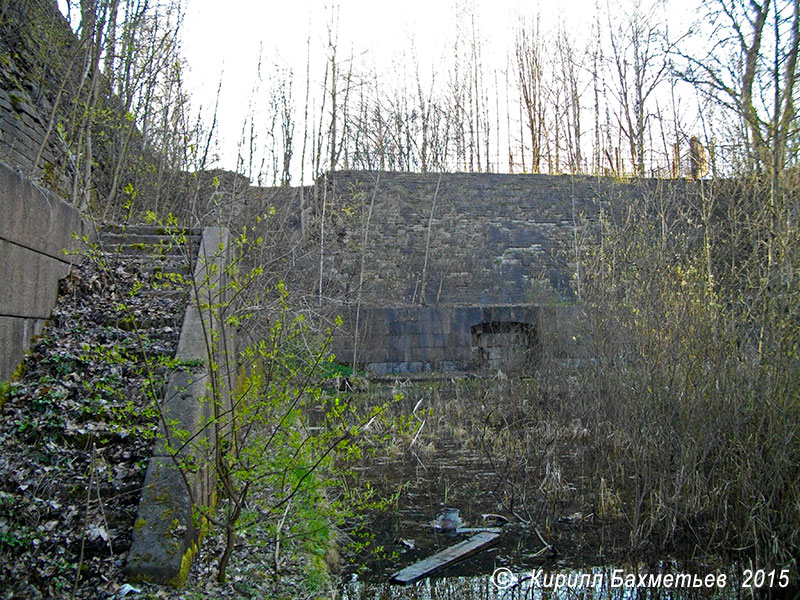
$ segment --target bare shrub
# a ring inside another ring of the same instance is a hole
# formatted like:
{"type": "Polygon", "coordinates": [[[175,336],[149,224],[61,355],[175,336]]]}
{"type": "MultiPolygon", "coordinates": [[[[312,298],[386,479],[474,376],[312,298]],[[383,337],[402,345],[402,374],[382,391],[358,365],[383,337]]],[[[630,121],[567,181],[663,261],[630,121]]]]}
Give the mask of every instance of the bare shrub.
{"type": "Polygon", "coordinates": [[[597,245],[586,255],[584,290],[594,340],[595,366],[586,388],[597,404],[596,422],[606,433],[598,439],[603,458],[597,474],[621,494],[623,515],[630,527],[632,548],[657,547],[667,550],[681,544],[709,553],[745,551],[760,560],[786,561],[797,551],[800,508],[798,501],[798,436],[800,417],[797,392],[798,286],[795,218],[782,202],[795,187],[787,179],[782,196],[758,180],[718,183],[698,187],[696,194],[671,198],[657,193],[638,209],[605,218],[597,245]]]}

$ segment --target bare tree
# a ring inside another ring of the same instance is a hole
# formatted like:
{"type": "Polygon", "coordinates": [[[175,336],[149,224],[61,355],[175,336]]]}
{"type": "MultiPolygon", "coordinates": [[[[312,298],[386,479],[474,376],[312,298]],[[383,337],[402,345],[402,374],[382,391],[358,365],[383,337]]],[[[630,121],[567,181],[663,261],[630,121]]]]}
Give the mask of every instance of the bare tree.
{"type": "Polygon", "coordinates": [[[611,20],[611,9],[608,10],[608,25],[616,78],[616,94],[620,105],[619,124],[628,142],[633,172],[640,176],[645,175],[645,134],[651,114],[648,107],[648,100],[662,81],[668,67],[664,22],[657,15],[657,1],[645,6],[642,0],[633,0],[630,6],[616,12],[615,19],[619,19],[619,26],[613,27],[611,20]],[[626,15],[620,19],[620,13],[626,15]]]}
{"type": "Polygon", "coordinates": [[[556,71],[561,73],[561,85],[563,89],[563,110],[562,115],[565,121],[564,127],[567,162],[570,173],[581,173],[583,162],[581,144],[582,129],[581,124],[582,108],[580,104],[581,90],[581,72],[584,66],[583,62],[586,57],[586,53],[581,54],[567,33],[566,25],[561,22],[556,44],[559,67],[556,71]]]}
{"type": "Polygon", "coordinates": [[[280,112],[280,125],[282,141],[282,166],[280,182],[282,186],[288,186],[291,182],[291,167],[294,148],[293,144],[295,123],[293,113],[293,102],[292,95],[293,75],[291,70],[288,70],[285,77],[281,79],[280,85],[278,91],[278,100],[280,112]]]}
{"type": "MultiPolygon", "coordinates": [[[[520,105],[528,131],[531,151],[530,170],[535,173],[540,172],[540,164],[546,139],[545,132],[545,106],[543,45],[538,18],[532,23],[523,23],[517,31],[515,46],[516,64],[520,96],[520,105]]],[[[523,155],[523,171],[525,161],[523,155]]]]}
{"type": "Polygon", "coordinates": [[[742,2],[731,0],[716,0],[708,5],[707,19],[711,27],[709,51],[699,58],[685,50],[680,55],[684,62],[680,72],[684,79],[697,86],[718,104],[733,113],[742,125],[742,144],[750,166],[757,171],[768,170],[776,174],[797,155],[789,141],[797,134],[795,100],[798,51],[800,47],[800,0],[770,0],[742,2]]]}
{"type": "Polygon", "coordinates": [[[601,75],[600,70],[602,66],[603,60],[600,31],[599,14],[599,8],[596,4],[596,16],[592,26],[592,38],[595,40],[593,45],[591,57],[592,62],[591,73],[593,90],[594,110],[594,130],[592,164],[592,172],[597,174],[601,173],[603,160],[601,127],[602,117],[601,119],[600,101],[601,75]]]}

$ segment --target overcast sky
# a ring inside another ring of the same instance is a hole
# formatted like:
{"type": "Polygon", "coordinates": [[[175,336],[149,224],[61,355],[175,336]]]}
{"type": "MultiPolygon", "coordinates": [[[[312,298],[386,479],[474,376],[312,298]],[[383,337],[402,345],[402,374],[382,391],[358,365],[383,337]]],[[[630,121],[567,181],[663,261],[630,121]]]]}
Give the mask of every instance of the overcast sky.
{"type": "MultiPolygon", "coordinates": [[[[469,18],[463,16],[473,11],[482,47],[481,52],[485,80],[502,84],[510,52],[513,53],[515,30],[523,19],[540,18],[540,31],[551,36],[562,23],[579,51],[592,46],[592,24],[599,13],[602,28],[615,27],[625,19],[617,16],[638,2],[645,8],[655,4],[658,18],[668,22],[671,38],[684,33],[702,10],[703,0],[411,0],[377,3],[372,0],[283,0],[182,0],[186,12],[181,32],[186,67],[184,79],[195,110],[200,110],[210,124],[219,87],[221,91],[216,119],[217,166],[235,170],[238,146],[246,116],[266,102],[265,91],[277,66],[293,70],[295,121],[301,128],[305,83],[307,47],[310,43],[311,100],[321,92],[326,59],[327,33],[334,5],[338,11],[338,54],[340,61],[352,55],[356,64],[391,85],[404,75],[413,79],[416,63],[423,83],[435,70],[438,84],[443,84],[454,61],[453,46],[459,15],[463,27],[469,27],[469,18]],[[254,97],[259,56],[262,63],[260,95],[254,97]]],[[[63,12],[68,0],[58,0],[63,12]]]]}
{"type": "MultiPolygon", "coordinates": [[[[212,109],[220,77],[222,81],[217,129],[223,166],[235,169],[236,143],[240,136],[256,76],[259,48],[262,48],[262,77],[266,78],[273,65],[282,64],[293,69],[295,76],[295,104],[301,108],[305,87],[306,45],[310,34],[312,61],[311,88],[320,87],[332,3],[319,0],[300,0],[277,2],[242,0],[186,0],[186,15],[183,33],[184,51],[189,67],[186,79],[196,108],[212,109]]],[[[574,0],[541,4],[528,0],[409,0],[381,3],[369,0],[341,0],[335,4],[339,7],[339,56],[352,54],[374,65],[379,76],[390,76],[405,64],[410,71],[413,60],[409,50],[415,47],[422,75],[429,74],[433,66],[449,65],[457,13],[473,5],[484,46],[485,67],[489,70],[504,69],[508,51],[513,49],[514,28],[522,18],[541,14],[543,29],[553,28],[561,19],[578,42],[587,43],[596,3],[609,4],[613,12],[621,0],[574,0]]],[[[695,0],[669,0],[665,15],[675,21],[675,28],[684,27],[694,15],[695,0]]]]}

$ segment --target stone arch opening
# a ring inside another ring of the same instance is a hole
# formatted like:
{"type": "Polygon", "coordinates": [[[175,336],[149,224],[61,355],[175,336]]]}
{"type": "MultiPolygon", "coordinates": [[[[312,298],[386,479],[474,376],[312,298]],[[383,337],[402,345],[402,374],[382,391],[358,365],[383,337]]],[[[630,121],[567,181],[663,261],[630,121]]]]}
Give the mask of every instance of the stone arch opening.
{"type": "Polygon", "coordinates": [[[471,326],[471,341],[473,356],[473,366],[476,371],[493,372],[499,370],[512,373],[522,372],[537,364],[539,357],[539,344],[537,328],[531,323],[508,321],[490,321],[471,326]]]}

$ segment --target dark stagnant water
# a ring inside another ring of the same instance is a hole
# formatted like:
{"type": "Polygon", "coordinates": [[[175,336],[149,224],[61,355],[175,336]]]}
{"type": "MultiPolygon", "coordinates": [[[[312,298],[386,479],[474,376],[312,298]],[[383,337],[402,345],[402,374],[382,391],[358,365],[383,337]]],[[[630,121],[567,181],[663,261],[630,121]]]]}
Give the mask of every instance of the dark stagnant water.
{"type": "Polygon", "coordinates": [[[579,507],[568,503],[540,506],[547,530],[538,519],[537,529],[517,522],[502,504],[503,489],[495,467],[476,443],[449,435],[389,458],[359,467],[364,477],[386,494],[400,490],[397,504],[391,511],[373,516],[374,543],[384,547],[383,557],[352,560],[345,569],[340,593],[343,600],[415,599],[422,600],[472,598],[482,600],[529,598],[592,599],[596,598],[727,599],[794,596],[798,574],[748,572],[738,565],[680,564],[666,557],[656,566],[617,564],[603,557],[603,543],[612,544],[579,507]],[[500,541],[482,552],[416,583],[404,587],[388,582],[392,574],[471,536],[467,533],[456,536],[435,531],[431,523],[437,513],[445,507],[458,508],[466,528],[484,527],[483,513],[499,513],[510,517],[511,522],[503,528],[500,541]],[[543,541],[553,545],[554,551],[546,550],[543,541]],[[668,574],[680,579],[663,579],[668,574]],[[782,586],[788,580],[791,590],[782,586]],[[749,575],[749,586],[742,580],[749,575]]]}

